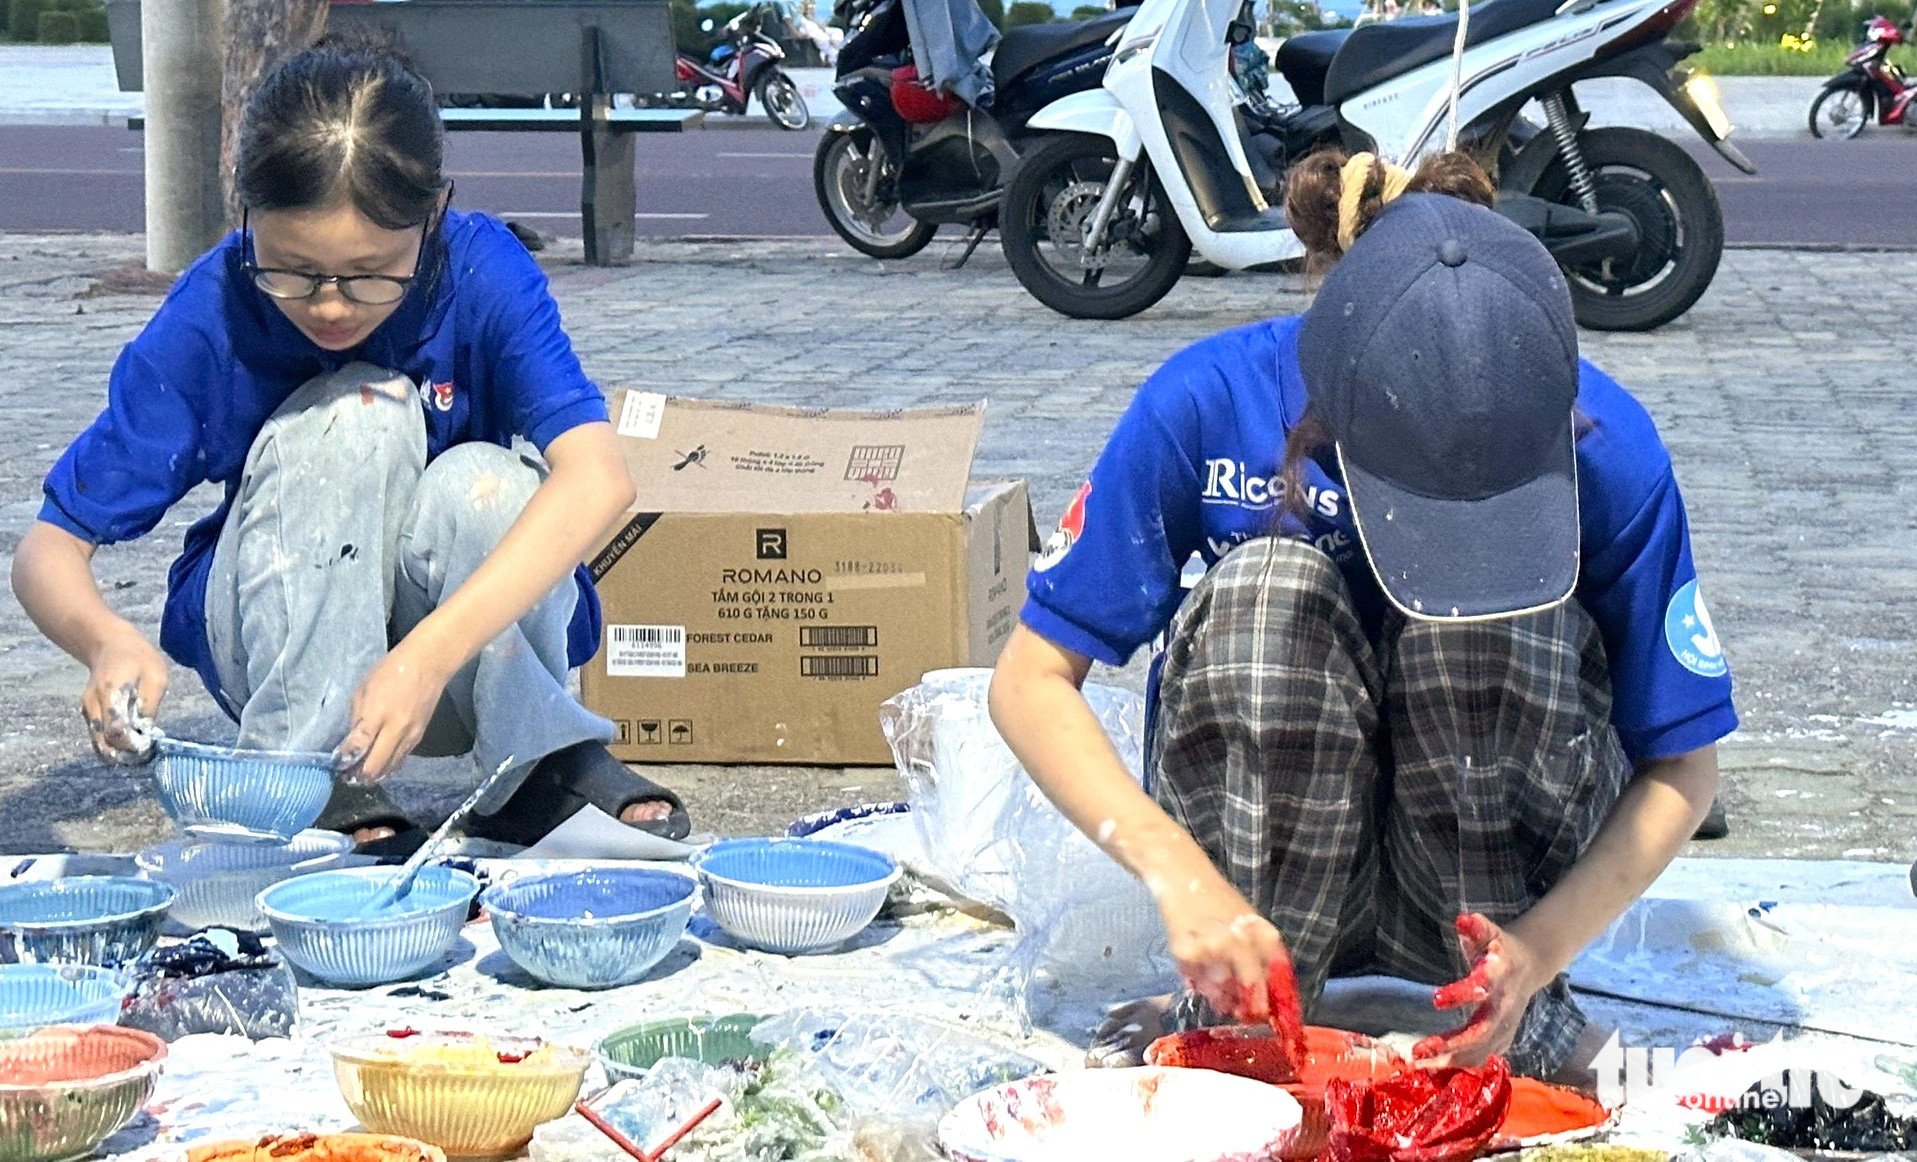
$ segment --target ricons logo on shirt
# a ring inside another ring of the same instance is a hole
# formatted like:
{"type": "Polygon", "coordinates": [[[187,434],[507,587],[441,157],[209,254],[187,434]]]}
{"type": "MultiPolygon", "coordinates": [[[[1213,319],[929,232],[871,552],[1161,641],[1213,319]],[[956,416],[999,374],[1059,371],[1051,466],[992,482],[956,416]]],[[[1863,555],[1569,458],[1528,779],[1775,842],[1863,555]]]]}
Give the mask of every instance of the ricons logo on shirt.
{"type": "MultiPolygon", "coordinates": [[[[1243,462],[1227,458],[1218,458],[1205,461],[1206,476],[1202,496],[1207,504],[1232,504],[1252,510],[1267,510],[1282,504],[1285,498],[1285,485],[1282,477],[1267,477],[1251,473],[1243,462]]],[[[1323,517],[1334,518],[1340,515],[1343,497],[1339,489],[1307,482],[1303,499],[1305,508],[1323,517]]]]}

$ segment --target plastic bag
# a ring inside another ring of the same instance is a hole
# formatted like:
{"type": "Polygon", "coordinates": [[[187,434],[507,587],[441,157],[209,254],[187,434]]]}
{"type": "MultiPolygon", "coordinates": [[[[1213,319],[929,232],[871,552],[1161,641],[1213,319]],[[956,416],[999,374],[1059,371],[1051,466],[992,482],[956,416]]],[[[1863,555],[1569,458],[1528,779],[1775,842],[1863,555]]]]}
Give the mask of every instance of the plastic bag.
{"type": "MultiPolygon", "coordinates": [[[[965,896],[992,905],[1009,916],[1018,932],[1012,955],[1018,997],[1027,1020],[1041,1015],[1060,994],[1076,992],[1106,1000],[1170,990],[1173,979],[1162,923],[1148,890],[1067,821],[1037,788],[997,732],[986,708],[990,670],[963,669],[928,672],[920,684],[883,703],[880,723],[906,785],[913,816],[933,871],[965,896]]],[[[1143,698],[1129,691],[1087,684],[1084,695],[1135,781],[1143,768],[1143,698]]]]}
{"type": "Polygon", "coordinates": [[[136,988],[123,1007],[120,1024],[152,1033],[168,1042],[193,1034],[236,1034],[255,1040],[292,1037],[298,1018],[298,990],[293,971],[253,934],[218,928],[199,933],[184,943],[156,948],[138,961],[134,969],[136,988]]]}
{"type": "Polygon", "coordinates": [[[992,1041],[937,1022],[899,1013],[798,1010],[766,1018],[751,1030],[752,1040],[776,1052],[783,1050],[798,1055],[817,1078],[839,1096],[850,1119],[884,1119],[895,1122],[935,1121],[956,1103],[974,1092],[1044,1071],[1044,1063],[992,1041]]]}

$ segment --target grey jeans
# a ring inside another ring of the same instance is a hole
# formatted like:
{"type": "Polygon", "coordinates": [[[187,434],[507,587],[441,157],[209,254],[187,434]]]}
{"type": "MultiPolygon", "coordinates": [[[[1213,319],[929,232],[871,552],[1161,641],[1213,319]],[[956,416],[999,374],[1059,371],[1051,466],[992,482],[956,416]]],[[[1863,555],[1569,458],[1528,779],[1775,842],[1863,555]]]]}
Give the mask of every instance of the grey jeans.
{"type": "MultiPolygon", "coordinates": [[[[305,383],[268,419],[249,451],[239,490],[215,550],[206,603],[207,633],[227,708],[238,718],[240,746],[323,752],[337,747],[351,727],[352,698],[365,673],[476,570],[512,525],[543,478],[539,467],[506,448],[479,442],[456,445],[428,464],[423,405],[413,383],[395,373],[357,363],[305,383]]],[[[502,805],[537,760],[568,745],[613,737],[612,723],[584,709],[566,689],[567,631],[579,595],[571,574],[451,679],[417,753],[428,756],[471,754],[481,772],[509,771],[478,809],[488,813],[502,805]]],[[[376,789],[340,786],[321,824],[334,826],[397,812],[376,789]]]]}

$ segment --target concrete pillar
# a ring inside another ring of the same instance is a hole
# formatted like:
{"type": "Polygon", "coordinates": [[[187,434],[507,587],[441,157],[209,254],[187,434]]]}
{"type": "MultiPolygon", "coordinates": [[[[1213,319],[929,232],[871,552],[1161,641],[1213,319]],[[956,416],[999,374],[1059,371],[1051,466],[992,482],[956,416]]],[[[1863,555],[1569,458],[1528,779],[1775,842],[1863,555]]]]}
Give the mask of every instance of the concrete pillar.
{"type": "Polygon", "coordinates": [[[226,231],[220,170],[223,0],[144,0],[141,10],[142,62],[145,103],[145,200],[147,268],[175,275],[213,246],[226,231]]]}

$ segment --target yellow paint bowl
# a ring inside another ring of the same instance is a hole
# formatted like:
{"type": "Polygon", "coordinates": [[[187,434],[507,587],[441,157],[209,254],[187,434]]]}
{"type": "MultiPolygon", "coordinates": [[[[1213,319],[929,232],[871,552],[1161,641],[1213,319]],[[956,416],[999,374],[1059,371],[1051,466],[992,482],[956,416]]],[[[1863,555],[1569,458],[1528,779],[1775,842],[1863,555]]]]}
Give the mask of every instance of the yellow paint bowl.
{"type": "Polygon", "coordinates": [[[590,1057],[586,1052],[523,1038],[493,1038],[461,1033],[418,1033],[401,1030],[344,1040],[332,1047],[337,1083],[350,1110],[367,1130],[421,1140],[455,1157],[499,1157],[517,1152],[530,1141],[535,1127],[568,1114],[578,1096],[590,1057]]]}

